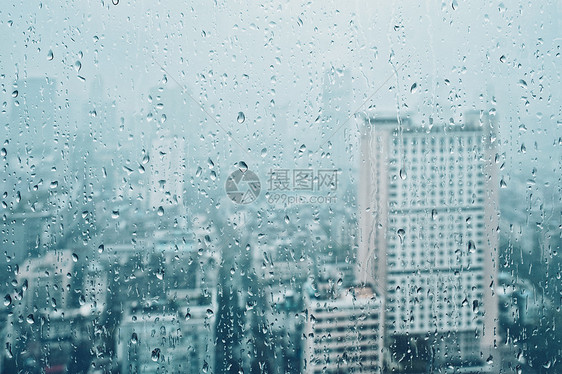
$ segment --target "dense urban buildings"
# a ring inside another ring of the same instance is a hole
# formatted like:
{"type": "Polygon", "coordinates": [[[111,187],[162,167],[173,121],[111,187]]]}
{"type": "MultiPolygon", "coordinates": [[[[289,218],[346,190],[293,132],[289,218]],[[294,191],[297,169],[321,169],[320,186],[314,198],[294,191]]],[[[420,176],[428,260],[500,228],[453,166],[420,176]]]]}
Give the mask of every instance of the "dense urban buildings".
{"type": "MultiPolygon", "coordinates": [[[[554,343],[543,353],[539,339],[546,335],[555,343],[559,332],[548,327],[559,318],[559,263],[552,260],[559,251],[558,226],[542,214],[560,207],[553,187],[528,201],[537,207],[516,208],[517,200],[510,196],[510,212],[499,222],[498,188],[507,186],[503,175],[498,175],[506,158],[498,150],[494,115],[472,111],[445,125],[419,118],[379,116],[375,111],[362,119],[360,149],[350,134],[321,157],[327,162],[315,170],[290,125],[286,130],[298,155],[286,154],[271,165],[264,162],[253,169],[261,182],[261,195],[249,204],[237,204],[226,195],[225,180],[230,172],[250,169],[238,159],[225,167],[230,151],[211,142],[201,149],[183,132],[183,120],[195,123],[180,89],[168,90],[164,84],[151,90],[143,113],[120,119],[115,103],[104,99],[102,83],[95,79],[90,100],[79,108],[83,111],[56,129],[44,129],[58,115],[50,96],[58,92],[52,79],[20,80],[13,86],[20,91],[11,104],[10,120],[23,128],[11,130],[1,157],[4,171],[1,212],[3,303],[0,308],[1,373],[77,373],[100,374],[169,372],[243,373],[423,373],[522,372],[542,373],[553,365],[546,357],[558,348],[554,343]],[[264,170],[285,171],[287,186],[295,187],[295,175],[310,175],[310,191],[273,189],[273,174],[264,170]],[[68,145],[37,140],[51,130],[60,131],[68,145]],[[297,198],[298,204],[267,200],[277,191],[297,198]],[[339,197],[311,203],[305,197],[328,191],[323,197],[339,197]],[[317,188],[328,174],[334,178],[324,191],[317,188]],[[35,106],[32,95],[44,100],[35,106]],[[132,117],[133,129],[125,130],[132,117]],[[293,158],[297,165],[283,164],[293,158]]],[[[351,71],[335,69],[325,76],[321,122],[341,126],[351,106],[344,94],[351,85],[351,71]]],[[[528,191],[535,180],[520,181],[519,188],[528,191]]]]}

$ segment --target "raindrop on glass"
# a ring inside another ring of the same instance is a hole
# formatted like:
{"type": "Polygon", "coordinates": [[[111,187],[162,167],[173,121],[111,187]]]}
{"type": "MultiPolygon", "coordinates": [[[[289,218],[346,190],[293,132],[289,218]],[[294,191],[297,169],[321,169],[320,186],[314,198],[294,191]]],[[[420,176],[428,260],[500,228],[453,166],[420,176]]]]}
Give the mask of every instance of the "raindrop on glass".
{"type": "Polygon", "coordinates": [[[397,233],[399,237],[401,245],[402,244],[403,244],[405,234],[405,230],[402,228],[401,228],[397,230],[397,233]]]}
{"type": "Polygon", "coordinates": [[[410,89],[410,91],[412,94],[416,92],[418,87],[417,84],[418,83],[413,83],[410,89]]]}
{"type": "Polygon", "coordinates": [[[243,112],[239,112],[237,117],[237,121],[240,125],[241,124],[245,121],[245,116],[243,112]]]}
{"type": "Polygon", "coordinates": [[[245,172],[248,170],[248,166],[244,161],[240,161],[238,164],[238,167],[240,171],[244,173],[245,172]]]}
{"type": "Polygon", "coordinates": [[[152,361],[157,362],[159,360],[160,356],[160,350],[159,348],[155,348],[152,352],[151,357],[152,361]]]}

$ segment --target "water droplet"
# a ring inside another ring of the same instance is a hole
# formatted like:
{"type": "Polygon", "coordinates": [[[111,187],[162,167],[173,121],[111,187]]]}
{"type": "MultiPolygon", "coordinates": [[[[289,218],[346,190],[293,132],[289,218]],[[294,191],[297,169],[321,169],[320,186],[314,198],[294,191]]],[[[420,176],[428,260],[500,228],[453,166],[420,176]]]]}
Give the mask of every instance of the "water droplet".
{"type": "Polygon", "coordinates": [[[152,361],[157,362],[160,358],[160,350],[159,348],[155,348],[152,352],[151,357],[152,361]]]}
{"type": "Polygon", "coordinates": [[[101,244],[100,246],[99,244],[98,251],[99,253],[103,253],[105,248],[103,244],[101,244]]]}
{"type": "Polygon", "coordinates": [[[48,61],[52,61],[54,58],[54,54],[52,50],[49,50],[47,55],[47,59],[48,61]]]}
{"type": "Polygon", "coordinates": [[[156,273],[156,277],[160,280],[163,280],[164,276],[164,271],[163,269],[159,269],[156,273]]]}
{"type": "Polygon", "coordinates": [[[118,5],[119,4],[119,0],[112,0],[113,5],[118,5]]]}
{"type": "Polygon", "coordinates": [[[399,171],[399,175],[402,180],[406,180],[407,176],[407,174],[405,168],[401,168],[399,171]]]}
{"type": "Polygon", "coordinates": [[[472,308],[474,313],[478,313],[479,309],[479,305],[478,300],[474,300],[473,303],[473,308],[472,308]]]}
{"type": "Polygon", "coordinates": [[[476,246],[474,242],[475,241],[469,240],[468,243],[468,250],[470,253],[474,253],[476,250],[476,246]]]}
{"type": "Polygon", "coordinates": [[[285,223],[288,224],[290,223],[290,219],[288,215],[287,214],[284,218],[285,223]]]}
{"type": "Polygon", "coordinates": [[[114,220],[115,219],[119,218],[120,212],[119,214],[119,210],[113,210],[111,216],[114,220]]]}
{"type": "Polygon", "coordinates": [[[505,63],[506,59],[505,55],[502,55],[499,60],[501,61],[499,62],[505,63]]]}
{"type": "Polygon", "coordinates": [[[29,314],[26,319],[27,323],[30,324],[34,324],[35,322],[34,316],[33,314],[29,314]]]}
{"type": "Polygon", "coordinates": [[[241,124],[245,121],[245,116],[243,112],[239,112],[237,118],[238,123],[241,124]]]}
{"type": "Polygon", "coordinates": [[[79,261],[77,260],[79,259],[77,254],[76,253],[72,253],[72,260],[75,262],[79,261]]]}
{"type": "Polygon", "coordinates": [[[6,349],[6,356],[10,359],[14,358],[13,357],[13,354],[11,349],[11,345],[10,343],[6,343],[5,347],[6,349]]]}
{"type": "Polygon", "coordinates": [[[164,214],[164,208],[161,206],[159,206],[157,210],[158,217],[159,216],[163,216],[164,214]]]}
{"type": "Polygon", "coordinates": [[[435,220],[437,215],[437,211],[436,209],[432,209],[431,214],[432,221],[433,220],[435,220]]]}
{"type": "Polygon", "coordinates": [[[213,310],[209,309],[207,309],[206,313],[206,317],[209,318],[211,318],[214,314],[213,310]]]}
{"type": "Polygon", "coordinates": [[[240,171],[244,173],[245,172],[248,170],[248,166],[247,165],[244,161],[240,161],[238,164],[238,167],[240,171]]]}
{"type": "Polygon", "coordinates": [[[19,92],[18,90],[14,90],[12,93],[12,97],[14,98],[18,97],[19,93],[19,92]]]}
{"type": "Polygon", "coordinates": [[[507,184],[503,178],[500,181],[500,188],[507,188],[507,184]]]}
{"type": "Polygon", "coordinates": [[[58,186],[58,181],[52,181],[50,184],[50,188],[53,189],[57,188],[58,186]]]}
{"type": "Polygon", "coordinates": [[[76,61],[74,65],[74,68],[76,72],[80,72],[81,68],[81,63],[80,61],[76,61]]]}
{"type": "Polygon", "coordinates": [[[401,245],[402,244],[403,244],[405,234],[405,230],[402,228],[401,228],[397,230],[397,233],[399,237],[401,245]]]}
{"type": "Polygon", "coordinates": [[[8,306],[12,303],[12,299],[10,295],[8,293],[6,296],[5,294],[4,301],[4,306],[8,306]]]}
{"type": "Polygon", "coordinates": [[[519,79],[519,85],[523,88],[527,88],[527,82],[525,80],[521,79],[520,81],[519,79]]]}
{"type": "Polygon", "coordinates": [[[416,92],[418,87],[417,84],[418,83],[413,83],[410,89],[410,91],[412,94],[416,92]]]}
{"type": "Polygon", "coordinates": [[[263,148],[261,151],[261,157],[265,157],[267,154],[267,148],[263,148]]]}
{"type": "Polygon", "coordinates": [[[0,151],[0,156],[4,157],[7,155],[7,151],[6,148],[2,148],[0,151]]]}
{"type": "Polygon", "coordinates": [[[138,342],[138,336],[137,334],[133,332],[131,336],[131,343],[133,344],[137,344],[138,342]]]}

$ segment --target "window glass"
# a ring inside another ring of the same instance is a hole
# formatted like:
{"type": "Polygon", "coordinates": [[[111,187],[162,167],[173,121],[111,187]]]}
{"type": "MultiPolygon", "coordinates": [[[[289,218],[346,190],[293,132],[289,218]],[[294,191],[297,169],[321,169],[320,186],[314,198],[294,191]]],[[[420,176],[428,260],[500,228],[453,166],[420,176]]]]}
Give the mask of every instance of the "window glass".
{"type": "Polygon", "coordinates": [[[0,373],[548,373],[561,372],[561,164],[561,2],[405,2],[211,2],[105,0],[56,2],[4,0],[0,9],[0,298],[0,373]]]}

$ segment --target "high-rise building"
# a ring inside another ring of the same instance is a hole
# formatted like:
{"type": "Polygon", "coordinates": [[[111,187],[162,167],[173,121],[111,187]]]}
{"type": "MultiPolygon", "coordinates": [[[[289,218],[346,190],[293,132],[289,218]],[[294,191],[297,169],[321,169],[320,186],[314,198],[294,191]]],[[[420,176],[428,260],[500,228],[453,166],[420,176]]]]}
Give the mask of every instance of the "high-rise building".
{"type": "Polygon", "coordinates": [[[352,288],[340,294],[329,291],[325,288],[326,284],[320,284],[317,291],[308,286],[309,293],[305,293],[305,307],[308,317],[305,323],[304,332],[306,339],[304,343],[304,352],[303,373],[341,373],[345,372],[362,373],[372,373],[381,372],[382,366],[383,330],[382,326],[383,300],[375,295],[370,287],[364,287],[352,288]]]}
{"type": "Polygon", "coordinates": [[[385,335],[388,340],[403,337],[425,337],[431,332],[436,341],[430,342],[444,360],[445,353],[438,350],[450,349],[447,359],[448,363],[469,363],[485,359],[497,340],[498,307],[494,289],[497,282],[498,210],[495,141],[491,121],[486,115],[471,113],[465,116],[464,124],[426,127],[414,125],[409,118],[366,118],[362,136],[359,196],[360,236],[358,259],[359,280],[372,283],[386,300],[385,335]]]}

